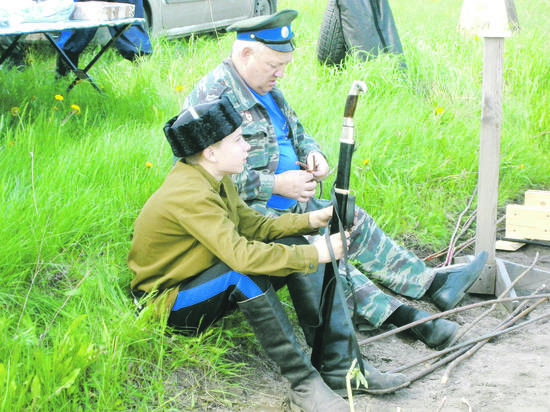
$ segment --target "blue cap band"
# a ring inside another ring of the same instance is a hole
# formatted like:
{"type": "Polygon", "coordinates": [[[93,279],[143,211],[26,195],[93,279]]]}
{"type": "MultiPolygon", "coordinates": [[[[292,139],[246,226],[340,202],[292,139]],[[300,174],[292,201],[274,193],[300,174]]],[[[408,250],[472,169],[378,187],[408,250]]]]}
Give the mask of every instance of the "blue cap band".
{"type": "Polygon", "coordinates": [[[238,32],[237,35],[237,40],[257,41],[268,44],[280,44],[289,43],[293,37],[293,33],[291,29],[290,25],[280,27],[256,31],[238,32]]]}

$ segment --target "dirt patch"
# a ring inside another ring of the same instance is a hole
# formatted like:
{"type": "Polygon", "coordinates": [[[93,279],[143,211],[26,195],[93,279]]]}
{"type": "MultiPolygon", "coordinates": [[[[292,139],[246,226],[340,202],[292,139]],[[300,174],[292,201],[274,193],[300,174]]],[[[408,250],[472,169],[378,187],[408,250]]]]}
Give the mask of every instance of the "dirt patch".
{"type": "MultiPolygon", "coordinates": [[[[380,396],[361,395],[353,397],[353,403],[356,411],[514,411],[550,411],[550,397],[547,392],[547,386],[550,381],[550,322],[546,319],[532,324],[523,329],[496,338],[471,357],[460,363],[450,375],[449,381],[444,385],[441,381],[445,367],[441,368],[393,394],[380,396]]],[[[231,394],[225,398],[224,405],[213,403],[203,403],[199,410],[222,411],[284,411],[283,403],[288,384],[277,372],[275,365],[261,355],[250,360],[251,375],[236,380],[228,390],[231,394]]],[[[363,354],[369,362],[381,370],[388,371],[422,358],[435,352],[403,332],[361,347],[363,354]]],[[[498,252],[497,257],[528,266],[533,262],[535,254],[539,253],[537,268],[550,272],[550,249],[529,244],[515,253],[498,252]]],[[[490,332],[510,314],[503,307],[499,307],[479,323],[462,338],[461,342],[490,332]]],[[[482,307],[452,315],[448,318],[462,325],[468,325],[488,308],[482,307]]],[[[490,300],[495,296],[467,295],[461,305],[490,300]]],[[[435,308],[425,301],[408,301],[412,305],[435,313],[435,308]]],[[[546,303],[537,308],[528,319],[550,312],[550,304],[546,303]]],[[[429,361],[418,367],[404,372],[410,376],[428,366],[429,361]]],[[[361,333],[360,340],[369,336],[361,333]]],[[[376,330],[373,335],[381,332],[376,330]]]]}

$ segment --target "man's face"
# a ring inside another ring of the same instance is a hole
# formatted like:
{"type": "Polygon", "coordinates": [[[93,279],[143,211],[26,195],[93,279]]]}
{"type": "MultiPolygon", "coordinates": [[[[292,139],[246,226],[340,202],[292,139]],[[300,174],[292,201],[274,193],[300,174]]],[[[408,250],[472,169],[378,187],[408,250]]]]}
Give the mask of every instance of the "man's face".
{"type": "Polygon", "coordinates": [[[248,150],[250,149],[250,145],[243,139],[241,126],[239,128],[216,144],[212,146],[217,162],[217,168],[220,175],[237,174],[242,172],[248,156],[248,150]]]}
{"type": "Polygon", "coordinates": [[[244,68],[241,74],[249,86],[257,93],[264,95],[273,89],[278,79],[284,77],[284,71],[287,65],[292,59],[292,52],[279,52],[269,48],[266,46],[248,49],[244,53],[244,68]]]}

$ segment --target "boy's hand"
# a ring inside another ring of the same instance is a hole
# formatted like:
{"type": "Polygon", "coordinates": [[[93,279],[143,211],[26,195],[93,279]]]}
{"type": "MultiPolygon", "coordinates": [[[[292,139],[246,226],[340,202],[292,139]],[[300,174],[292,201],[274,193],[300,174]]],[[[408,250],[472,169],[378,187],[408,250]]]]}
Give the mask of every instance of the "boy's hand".
{"type": "MultiPolygon", "coordinates": [[[[327,244],[326,238],[324,236],[317,239],[314,243],[314,245],[317,249],[319,257],[319,263],[327,263],[331,261],[329,250],[327,244]]],[[[344,247],[340,233],[336,233],[330,236],[330,240],[335,257],[338,261],[338,259],[342,258],[344,251],[344,247]]],[[[347,245],[349,245],[349,232],[345,232],[345,236],[347,245]]]]}
{"type": "Polygon", "coordinates": [[[309,223],[311,227],[315,229],[326,226],[330,220],[333,212],[333,205],[325,208],[309,212],[309,223]]]}

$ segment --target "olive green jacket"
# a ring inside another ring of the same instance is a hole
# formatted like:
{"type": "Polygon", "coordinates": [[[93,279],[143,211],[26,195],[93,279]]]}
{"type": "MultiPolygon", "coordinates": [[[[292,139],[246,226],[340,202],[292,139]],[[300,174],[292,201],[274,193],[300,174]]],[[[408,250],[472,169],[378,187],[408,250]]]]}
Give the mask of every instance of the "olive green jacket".
{"type": "Polygon", "coordinates": [[[318,264],[318,255],[314,245],[299,245],[289,246],[268,242],[285,236],[307,234],[315,231],[310,227],[308,214],[286,214],[277,218],[268,218],[247,206],[239,196],[229,176],[218,181],[199,165],[189,165],[178,161],[159,189],[149,199],[136,220],[133,239],[128,258],[128,265],[135,275],[131,283],[131,290],[168,292],[165,304],[171,308],[176,297],[178,284],[185,279],[195,275],[221,261],[236,271],[245,274],[265,274],[275,276],[285,276],[294,272],[310,273],[316,271],[318,264]]]}

